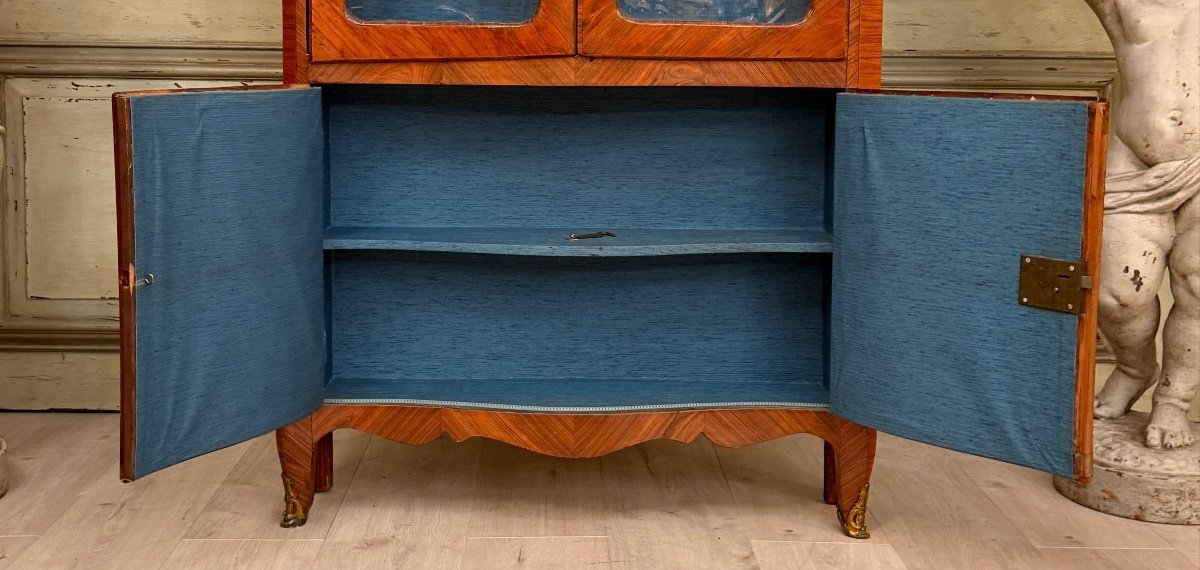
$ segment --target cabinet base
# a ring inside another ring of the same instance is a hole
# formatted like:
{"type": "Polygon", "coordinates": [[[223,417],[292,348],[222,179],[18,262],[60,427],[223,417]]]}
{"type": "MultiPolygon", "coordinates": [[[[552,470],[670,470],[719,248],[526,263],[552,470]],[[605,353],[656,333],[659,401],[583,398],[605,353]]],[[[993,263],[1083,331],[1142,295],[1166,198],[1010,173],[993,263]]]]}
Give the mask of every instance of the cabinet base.
{"type": "Polygon", "coordinates": [[[760,408],[593,414],[526,413],[414,406],[326,404],[307,417],[277,430],[277,443],[285,490],[285,508],[281,527],[303,526],[315,493],[332,488],[332,431],[341,428],[355,429],[407,444],[425,444],[445,435],[459,442],[472,437],[487,437],[542,454],[570,458],[596,457],[650,440],[667,439],[687,443],[703,435],[715,444],[726,447],[742,447],[797,433],[809,433],[825,440],[824,501],[835,506],[844,534],[854,538],[866,538],[866,504],[876,445],[876,431],[840,418],[824,410],[760,408]]]}

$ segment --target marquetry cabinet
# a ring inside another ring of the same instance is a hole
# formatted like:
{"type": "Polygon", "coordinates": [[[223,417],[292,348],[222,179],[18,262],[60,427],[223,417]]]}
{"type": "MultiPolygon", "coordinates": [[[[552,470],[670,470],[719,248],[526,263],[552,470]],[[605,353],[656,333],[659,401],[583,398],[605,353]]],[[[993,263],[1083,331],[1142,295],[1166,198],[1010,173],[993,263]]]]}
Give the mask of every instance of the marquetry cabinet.
{"type": "Polygon", "coordinates": [[[559,457],[593,457],[658,437],[687,442],[703,434],[719,445],[740,446],[799,432],[826,440],[825,494],[847,534],[862,538],[876,430],[1078,478],[1089,476],[1090,419],[1106,105],[1094,100],[1009,95],[885,93],[878,88],[879,4],[868,0],[836,0],[691,3],[620,0],[473,2],[286,0],[284,87],[127,93],[115,95],[122,361],[122,478],[129,480],[276,429],[285,490],[284,526],[303,525],[315,493],[331,487],[332,430],[352,427],[410,444],[483,436],[559,457]]]}

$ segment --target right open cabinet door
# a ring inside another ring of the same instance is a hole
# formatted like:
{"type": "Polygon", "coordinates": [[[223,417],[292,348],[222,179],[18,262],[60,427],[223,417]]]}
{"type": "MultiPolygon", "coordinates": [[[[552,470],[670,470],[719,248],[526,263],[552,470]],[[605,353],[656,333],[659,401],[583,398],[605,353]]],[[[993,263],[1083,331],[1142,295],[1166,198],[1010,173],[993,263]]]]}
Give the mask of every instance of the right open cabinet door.
{"type": "Polygon", "coordinates": [[[1090,477],[1092,404],[1098,283],[1091,283],[1099,264],[1107,105],[1093,100],[1010,96],[966,97],[846,92],[838,95],[836,111],[832,228],[834,240],[830,334],[831,410],[839,416],[902,437],[1080,479],[1090,477]]]}

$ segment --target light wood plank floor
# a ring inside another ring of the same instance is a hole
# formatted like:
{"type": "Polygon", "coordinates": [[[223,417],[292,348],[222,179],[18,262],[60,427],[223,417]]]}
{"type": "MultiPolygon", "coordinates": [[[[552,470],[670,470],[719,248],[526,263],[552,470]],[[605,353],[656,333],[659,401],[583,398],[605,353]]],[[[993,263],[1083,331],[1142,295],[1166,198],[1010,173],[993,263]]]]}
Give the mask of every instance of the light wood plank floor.
{"type": "Polygon", "coordinates": [[[702,440],[689,445],[655,441],[598,459],[564,460],[545,457],[487,440],[406,446],[344,430],[335,435],[335,487],[317,497],[309,524],[299,529],[278,528],[282,494],[272,436],[267,436],[209,455],[127,485],[117,481],[117,415],[111,414],[0,413],[0,433],[9,443],[13,488],[0,502],[0,569],[113,568],[270,568],[565,569],[569,568],[730,569],[902,568],[919,569],[1049,568],[1200,569],[1200,528],[1145,524],[1107,516],[1075,505],[1053,492],[1048,475],[881,435],[870,503],[871,540],[855,541],[841,536],[833,509],[821,502],[821,445],[814,437],[794,436],[743,449],[722,449],[702,440]]]}

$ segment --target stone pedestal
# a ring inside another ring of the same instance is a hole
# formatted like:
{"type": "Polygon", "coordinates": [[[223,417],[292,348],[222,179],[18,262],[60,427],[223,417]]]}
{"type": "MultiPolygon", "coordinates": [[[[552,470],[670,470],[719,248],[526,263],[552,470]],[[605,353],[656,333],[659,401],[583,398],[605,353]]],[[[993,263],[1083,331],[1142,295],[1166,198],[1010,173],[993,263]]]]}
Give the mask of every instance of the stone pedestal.
{"type": "MultiPolygon", "coordinates": [[[[1200,446],[1171,450],[1146,448],[1143,444],[1143,432],[1148,420],[1147,413],[1131,412],[1119,419],[1095,420],[1093,478],[1089,483],[1080,485],[1070,480],[1056,477],[1054,481],[1055,488],[1063,495],[1084,506],[1116,516],[1150,522],[1187,525],[1200,525],[1200,446]]],[[[1200,434],[1200,425],[1192,422],[1193,430],[1200,434]]]]}
{"type": "Polygon", "coordinates": [[[5,441],[0,437],[0,497],[3,497],[7,490],[9,481],[7,467],[6,463],[7,459],[7,447],[5,441]]]}

